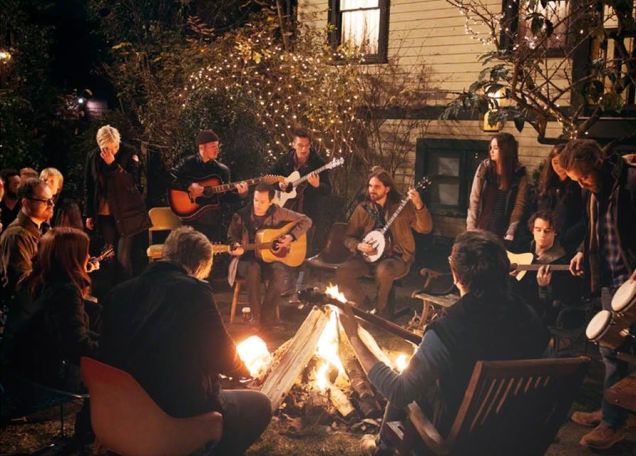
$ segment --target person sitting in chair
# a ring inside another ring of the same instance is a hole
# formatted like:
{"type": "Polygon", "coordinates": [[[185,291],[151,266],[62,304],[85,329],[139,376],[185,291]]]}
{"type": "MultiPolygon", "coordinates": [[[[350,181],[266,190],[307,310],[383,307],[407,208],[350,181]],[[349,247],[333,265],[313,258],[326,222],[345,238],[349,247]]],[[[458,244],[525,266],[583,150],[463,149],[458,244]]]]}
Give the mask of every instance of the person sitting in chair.
{"type": "Polygon", "coordinates": [[[273,203],[274,188],[265,184],[258,184],[255,189],[252,204],[240,210],[234,214],[228,230],[228,238],[233,247],[230,253],[233,257],[239,258],[237,268],[238,275],[246,280],[249,303],[256,322],[263,325],[273,324],[275,317],[275,311],[279,306],[288,268],[280,262],[266,263],[256,257],[252,251],[246,251],[245,246],[255,241],[257,230],[268,228],[278,228],[287,223],[295,222],[293,228],[288,233],[276,240],[279,248],[286,248],[311,228],[313,222],[306,215],[282,208],[273,203]],[[260,293],[261,283],[265,280],[269,280],[262,303],[260,293]]]}
{"type": "Polygon", "coordinates": [[[377,286],[377,298],[374,309],[381,314],[386,314],[390,293],[394,280],[407,274],[415,256],[415,240],[412,232],[412,228],[421,233],[429,233],[432,229],[432,219],[418,192],[412,188],[408,193],[409,202],[390,227],[386,235],[389,239],[384,255],[374,263],[366,262],[362,255],[376,253],[375,247],[362,241],[369,232],[383,227],[399,206],[401,197],[390,175],[383,168],[376,167],[368,177],[368,198],[356,207],[349,221],[346,232],[345,245],[355,256],[343,263],[336,272],[336,283],[349,299],[361,306],[370,304],[361,287],[358,279],[373,273],[377,286]]]}
{"type": "Polygon", "coordinates": [[[223,414],[223,436],[214,453],[226,455],[242,454],[263,432],[271,419],[271,405],[269,399],[259,391],[239,390],[221,390],[219,383],[219,373],[231,377],[249,377],[249,372],[238,356],[234,342],[226,331],[215,303],[211,287],[205,280],[211,271],[213,248],[206,236],[190,227],[180,227],[169,235],[163,247],[163,260],[152,263],[140,276],[116,286],[105,300],[100,355],[100,360],[131,374],[165,412],[174,417],[190,417],[213,411],[223,414]]]}
{"type": "Polygon", "coordinates": [[[546,325],[553,325],[560,309],[559,304],[568,305],[575,305],[579,303],[581,297],[582,281],[564,272],[557,272],[557,276],[553,278],[553,272],[550,267],[551,264],[568,264],[567,252],[560,244],[557,239],[559,228],[556,222],[556,214],[551,211],[539,211],[532,215],[528,222],[528,227],[533,236],[533,240],[531,244],[531,252],[533,256],[532,264],[542,264],[536,273],[529,272],[519,282],[520,292],[530,305],[533,306],[546,325]]]}
{"type": "Polygon", "coordinates": [[[539,357],[547,345],[548,335],[535,312],[514,291],[509,274],[510,264],[502,242],[493,233],[477,230],[460,234],[454,243],[449,261],[454,280],[460,292],[460,298],[448,311],[446,315],[429,324],[422,340],[405,370],[399,374],[377,359],[358,336],[358,326],[350,307],[345,310],[345,315],[341,315],[341,321],[354,350],[371,383],[389,402],[385,411],[385,421],[402,420],[404,406],[416,400],[422,409],[430,413],[433,404],[441,405],[442,414],[436,427],[446,436],[457,412],[475,364],[478,360],[507,360],[539,357]]]}

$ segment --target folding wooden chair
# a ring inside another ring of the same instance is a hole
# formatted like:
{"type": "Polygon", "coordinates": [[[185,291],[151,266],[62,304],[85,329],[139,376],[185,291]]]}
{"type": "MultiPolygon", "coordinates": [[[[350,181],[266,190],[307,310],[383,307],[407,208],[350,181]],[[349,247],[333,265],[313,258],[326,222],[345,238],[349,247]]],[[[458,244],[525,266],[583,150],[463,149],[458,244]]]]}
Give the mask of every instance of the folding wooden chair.
{"type": "Polygon", "coordinates": [[[407,406],[408,421],[404,422],[390,422],[385,425],[383,436],[396,447],[401,455],[420,454],[417,449],[418,445],[437,455],[543,455],[552,442],[559,429],[566,419],[569,410],[581,386],[590,361],[588,357],[504,361],[481,361],[476,364],[462,401],[448,436],[443,437],[414,401],[407,406]]]}

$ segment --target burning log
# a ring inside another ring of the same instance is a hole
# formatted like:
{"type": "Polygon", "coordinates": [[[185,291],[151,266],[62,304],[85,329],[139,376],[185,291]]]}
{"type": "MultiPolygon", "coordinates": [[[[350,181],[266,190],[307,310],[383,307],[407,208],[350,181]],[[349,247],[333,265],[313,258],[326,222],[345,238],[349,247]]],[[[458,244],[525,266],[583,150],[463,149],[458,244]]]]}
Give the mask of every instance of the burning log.
{"type": "Polygon", "coordinates": [[[272,404],[272,411],[277,410],[288,392],[307,364],[314,355],[318,341],[328,322],[328,318],[323,310],[314,307],[298,330],[285,352],[281,357],[278,364],[269,374],[260,391],[268,396],[272,404]]]}
{"type": "Polygon", "coordinates": [[[382,409],[376,398],[375,393],[367,379],[367,378],[341,325],[339,325],[339,349],[340,355],[350,380],[351,386],[358,398],[357,403],[363,418],[375,418],[382,415],[382,409]]]}
{"type": "Polygon", "coordinates": [[[354,407],[345,394],[341,389],[336,386],[332,384],[328,388],[329,395],[329,399],[341,416],[346,418],[352,415],[355,411],[354,407]]]}

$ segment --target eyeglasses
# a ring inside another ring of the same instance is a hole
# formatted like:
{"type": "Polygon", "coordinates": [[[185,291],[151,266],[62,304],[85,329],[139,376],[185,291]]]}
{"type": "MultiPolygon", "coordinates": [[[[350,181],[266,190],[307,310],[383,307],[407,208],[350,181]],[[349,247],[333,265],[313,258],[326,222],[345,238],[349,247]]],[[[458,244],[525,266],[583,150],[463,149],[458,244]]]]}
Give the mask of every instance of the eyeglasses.
{"type": "Polygon", "coordinates": [[[55,202],[53,198],[48,199],[44,199],[32,197],[27,197],[28,199],[41,202],[46,204],[49,206],[54,206],[55,202]]]}

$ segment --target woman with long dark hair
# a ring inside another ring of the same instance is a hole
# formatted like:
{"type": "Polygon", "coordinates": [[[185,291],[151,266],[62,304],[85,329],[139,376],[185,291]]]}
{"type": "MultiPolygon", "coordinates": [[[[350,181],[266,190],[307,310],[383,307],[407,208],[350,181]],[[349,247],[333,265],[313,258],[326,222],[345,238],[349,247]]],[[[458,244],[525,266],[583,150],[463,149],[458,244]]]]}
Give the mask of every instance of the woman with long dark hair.
{"type": "Polygon", "coordinates": [[[510,242],[514,239],[516,229],[523,214],[526,199],[527,179],[526,169],[518,161],[518,144],[514,136],[508,133],[499,133],[491,139],[489,150],[490,157],[482,162],[477,168],[471,191],[467,220],[467,230],[481,229],[492,232],[510,242]]]}
{"type": "Polygon", "coordinates": [[[79,384],[79,377],[77,373],[80,357],[93,355],[97,348],[97,334],[90,329],[97,329],[91,325],[84,298],[88,297],[91,281],[87,272],[89,257],[89,238],[82,230],[66,227],[52,228],[41,238],[36,265],[28,283],[33,293],[37,296],[34,307],[39,309],[16,336],[13,365],[26,377],[44,384],[75,390],[79,384]]]}
{"type": "Polygon", "coordinates": [[[585,229],[584,206],[581,188],[578,184],[568,178],[565,170],[560,166],[559,159],[560,153],[565,145],[561,144],[554,147],[544,163],[537,185],[537,211],[552,211],[555,215],[555,225],[560,227],[557,239],[569,255],[573,255],[585,236],[585,229]]]}

